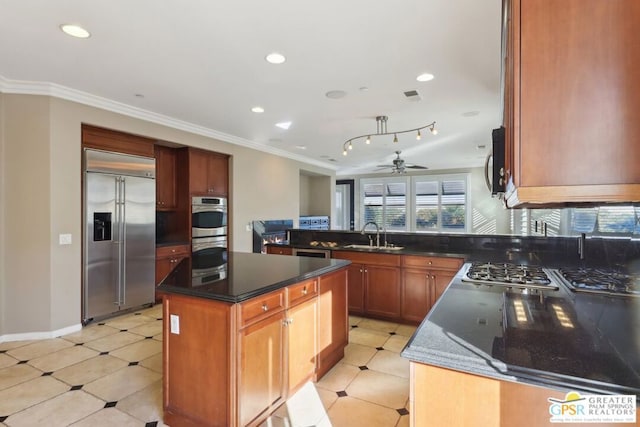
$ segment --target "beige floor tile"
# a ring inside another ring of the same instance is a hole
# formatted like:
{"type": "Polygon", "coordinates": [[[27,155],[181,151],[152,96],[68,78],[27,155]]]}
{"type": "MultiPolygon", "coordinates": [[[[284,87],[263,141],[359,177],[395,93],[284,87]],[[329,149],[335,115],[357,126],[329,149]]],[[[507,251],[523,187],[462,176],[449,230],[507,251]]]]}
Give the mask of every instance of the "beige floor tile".
{"type": "Polygon", "coordinates": [[[367,365],[368,368],[372,370],[404,378],[409,378],[409,360],[399,357],[398,353],[385,350],[376,352],[376,354],[367,365]]]}
{"type": "Polygon", "coordinates": [[[292,396],[288,399],[286,403],[288,418],[293,426],[313,426],[318,424],[327,414],[317,391],[312,383],[308,382],[292,396]]]}
{"type": "Polygon", "coordinates": [[[389,338],[390,336],[389,334],[381,331],[366,329],[358,327],[350,330],[349,335],[349,342],[371,347],[382,347],[389,338]]]}
{"type": "Polygon", "coordinates": [[[144,339],[110,352],[110,355],[132,362],[140,361],[157,354],[161,354],[162,350],[162,343],[152,339],[144,339]]]}
{"type": "Polygon", "coordinates": [[[54,372],[53,376],[65,382],[70,385],[84,385],[128,366],[128,361],[108,355],[101,355],[62,369],[54,372]]]}
{"type": "Polygon", "coordinates": [[[69,347],[48,355],[33,359],[27,362],[32,366],[45,372],[52,372],[67,367],[96,356],[99,354],[97,351],[86,347],[82,345],[69,347]]]}
{"type": "Polygon", "coordinates": [[[18,361],[18,360],[6,354],[2,353],[1,355],[0,353],[0,369],[10,366],[14,365],[19,362],[18,361]]]}
{"type": "Polygon", "coordinates": [[[161,341],[162,343],[163,338],[163,334],[159,334],[154,336],[153,335],[153,339],[158,340],[156,341],[161,341]]]}
{"type": "Polygon", "coordinates": [[[163,416],[162,403],[162,380],[160,379],[147,387],[117,402],[116,408],[138,419],[148,422],[162,420],[163,416]]]}
{"type": "Polygon", "coordinates": [[[73,343],[60,338],[38,341],[28,345],[23,346],[7,351],[7,354],[21,361],[34,359],[75,345],[73,343]]]}
{"type": "Polygon", "coordinates": [[[127,330],[135,328],[150,322],[154,322],[156,319],[139,314],[130,314],[109,319],[104,321],[105,325],[118,329],[123,330],[127,330]]]}
{"type": "Polygon", "coordinates": [[[17,364],[0,370],[0,390],[3,390],[18,384],[25,382],[42,375],[41,371],[27,364],[17,364]]]}
{"type": "Polygon", "coordinates": [[[119,370],[85,385],[82,389],[108,402],[117,401],[122,399],[140,390],[161,379],[162,375],[158,373],[139,366],[130,366],[119,370]]]}
{"type": "Polygon", "coordinates": [[[405,415],[401,416],[397,424],[396,423],[396,427],[410,427],[410,416],[408,415],[405,415]]]}
{"type": "Polygon", "coordinates": [[[380,331],[388,333],[396,331],[399,325],[396,323],[379,320],[373,319],[364,319],[358,323],[358,328],[371,329],[380,331]]]}
{"type": "Polygon", "coordinates": [[[127,332],[119,332],[119,333],[111,335],[86,343],[85,346],[96,350],[102,352],[115,350],[138,341],[144,340],[145,337],[127,332]]]}
{"type": "Polygon", "coordinates": [[[395,426],[400,416],[395,410],[347,396],[338,399],[328,411],[329,418],[333,427],[386,427],[395,426]]]}
{"type": "Polygon", "coordinates": [[[153,320],[153,321],[134,328],[128,329],[129,332],[141,335],[145,337],[152,337],[162,333],[162,329],[163,325],[162,320],[153,320]]]}
{"type": "Polygon", "coordinates": [[[345,363],[350,364],[356,366],[361,366],[366,365],[372,358],[376,354],[377,350],[372,347],[354,343],[349,343],[345,349],[345,355],[342,361],[345,363]]]}
{"type": "Polygon", "coordinates": [[[155,319],[161,319],[163,316],[163,307],[161,303],[157,304],[150,308],[140,310],[139,312],[143,315],[155,319]]]}
{"type": "Polygon", "coordinates": [[[62,382],[55,379],[50,376],[41,376],[0,391],[0,414],[5,415],[9,415],[25,409],[39,403],[69,391],[69,387],[62,382]]]}
{"type": "Polygon", "coordinates": [[[410,338],[405,336],[399,335],[394,335],[389,337],[389,338],[383,347],[386,350],[392,351],[396,353],[400,353],[404,348],[408,342],[410,338]]]}
{"type": "Polygon", "coordinates": [[[347,394],[353,397],[393,409],[404,408],[409,394],[409,380],[407,379],[371,370],[366,370],[359,373],[357,377],[350,383],[346,390],[347,394]]]}
{"type": "Polygon", "coordinates": [[[260,427],[292,427],[292,426],[288,420],[288,419],[275,415],[273,415],[258,426],[260,427]]]}
{"type": "Polygon", "coordinates": [[[349,316],[349,326],[354,326],[359,324],[363,319],[362,317],[356,316],[349,316]]]}
{"type": "Polygon", "coordinates": [[[115,426],[122,427],[140,427],[144,426],[144,422],[124,413],[116,408],[105,408],[76,423],[72,424],[73,427],[111,427],[115,426]]]}
{"type": "Polygon", "coordinates": [[[329,371],[316,385],[321,388],[335,392],[345,390],[348,385],[353,381],[360,371],[360,369],[354,366],[340,362],[329,371]]]}
{"type": "Polygon", "coordinates": [[[162,363],[163,359],[162,353],[160,353],[140,361],[139,365],[147,368],[159,373],[162,373],[163,367],[162,363]]]}
{"type": "Polygon", "coordinates": [[[79,331],[71,334],[65,335],[61,338],[77,343],[85,343],[91,341],[110,335],[120,332],[120,330],[106,325],[93,324],[85,327],[79,331]]]}
{"type": "Polygon", "coordinates": [[[417,326],[407,325],[399,325],[396,331],[395,330],[396,334],[408,337],[410,337],[413,335],[417,328],[417,326]]]}
{"type": "Polygon", "coordinates": [[[104,407],[105,402],[90,395],[81,390],[64,393],[52,399],[42,402],[16,414],[10,416],[6,421],[11,427],[54,426],[67,426],[90,415],[104,407]]]}
{"type": "Polygon", "coordinates": [[[325,409],[328,410],[335,402],[338,398],[336,392],[319,387],[316,387],[316,389],[325,409]]]}
{"type": "Polygon", "coordinates": [[[0,351],[5,351],[28,345],[39,341],[33,340],[26,340],[24,341],[12,341],[4,342],[0,343],[0,351]]]}

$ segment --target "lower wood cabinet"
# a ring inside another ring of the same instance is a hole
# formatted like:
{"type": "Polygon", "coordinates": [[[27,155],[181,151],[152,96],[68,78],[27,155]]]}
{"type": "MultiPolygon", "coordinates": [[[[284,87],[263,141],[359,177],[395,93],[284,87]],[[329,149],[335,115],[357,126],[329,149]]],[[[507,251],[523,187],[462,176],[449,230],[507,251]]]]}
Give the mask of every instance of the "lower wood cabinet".
{"type": "Polygon", "coordinates": [[[156,248],[156,264],[155,277],[156,285],[160,283],[175,267],[181,260],[189,256],[191,252],[191,247],[188,243],[183,245],[161,246],[156,248]]]}
{"type": "Polygon", "coordinates": [[[292,255],[292,248],[288,247],[283,247],[271,245],[267,245],[266,248],[266,253],[269,254],[290,255],[292,255]]]}
{"type": "Polygon", "coordinates": [[[346,268],[319,277],[301,282],[236,304],[176,294],[163,294],[164,310],[163,384],[164,420],[168,425],[211,426],[258,426],[291,395],[309,380],[317,380],[343,357],[348,335],[346,296],[346,268]],[[171,316],[179,317],[179,333],[171,333],[171,316]]]}

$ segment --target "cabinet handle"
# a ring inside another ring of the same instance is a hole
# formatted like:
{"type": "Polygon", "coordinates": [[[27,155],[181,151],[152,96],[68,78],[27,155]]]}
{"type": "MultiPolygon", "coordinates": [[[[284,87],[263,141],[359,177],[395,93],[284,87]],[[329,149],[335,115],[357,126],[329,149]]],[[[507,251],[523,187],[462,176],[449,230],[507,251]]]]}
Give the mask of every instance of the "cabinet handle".
{"type": "Polygon", "coordinates": [[[430,261],[429,260],[428,265],[432,265],[432,261],[430,261]]]}
{"type": "Polygon", "coordinates": [[[174,253],[176,252],[176,249],[173,249],[171,250],[173,254],[174,253]]]}
{"type": "Polygon", "coordinates": [[[307,290],[306,286],[305,286],[302,291],[302,295],[306,295],[308,294],[308,290],[307,290]]]}
{"type": "Polygon", "coordinates": [[[266,303],[262,305],[262,309],[264,312],[268,311],[268,307],[266,303]]]}
{"type": "Polygon", "coordinates": [[[431,278],[434,279],[435,279],[435,275],[432,275],[431,278]]]}

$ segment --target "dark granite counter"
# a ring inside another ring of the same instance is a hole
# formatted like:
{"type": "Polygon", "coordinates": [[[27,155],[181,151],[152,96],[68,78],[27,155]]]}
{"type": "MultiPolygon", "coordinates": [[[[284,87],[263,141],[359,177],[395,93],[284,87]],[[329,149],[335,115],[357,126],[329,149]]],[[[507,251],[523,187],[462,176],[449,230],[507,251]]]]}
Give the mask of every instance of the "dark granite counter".
{"type": "Polygon", "coordinates": [[[289,285],[298,282],[334,271],[349,265],[350,261],[331,259],[298,257],[236,252],[229,252],[226,267],[218,269],[214,268],[208,269],[192,268],[191,258],[187,258],[181,261],[171,273],[164,279],[158,287],[158,291],[181,294],[235,303],[241,302],[254,297],[289,285]]]}
{"type": "Polygon", "coordinates": [[[482,286],[461,282],[461,270],[417,330],[403,351],[402,356],[413,361],[489,377],[549,387],[566,391],[572,390],[608,394],[634,394],[640,399],[640,299],[572,293],[561,283],[558,291],[544,291],[543,298],[536,292],[509,291],[499,286],[482,286]]]}

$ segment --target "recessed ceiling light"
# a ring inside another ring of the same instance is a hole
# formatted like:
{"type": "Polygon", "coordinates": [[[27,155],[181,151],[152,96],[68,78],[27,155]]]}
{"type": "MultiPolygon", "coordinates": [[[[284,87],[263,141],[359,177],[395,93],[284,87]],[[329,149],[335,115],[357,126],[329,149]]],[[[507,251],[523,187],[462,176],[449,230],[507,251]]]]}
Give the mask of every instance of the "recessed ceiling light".
{"type": "Polygon", "coordinates": [[[287,121],[289,122],[284,122],[276,123],[276,126],[282,129],[287,130],[289,129],[292,123],[293,122],[287,121]]]}
{"type": "Polygon", "coordinates": [[[369,90],[369,88],[365,86],[363,86],[359,88],[360,91],[365,92],[369,90]]]}
{"type": "Polygon", "coordinates": [[[139,98],[144,98],[144,95],[139,93],[137,93],[133,95],[136,97],[139,98]]]}
{"type": "Polygon", "coordinates": [[[416,77],[416,80],[420,82],[424,82],[429,81],[434,79],[434,75],[429,73],[425,73],[421,74],[416,77]]]}
{"type": "Polygon", "coordinates": [[[90,33],[85,29],[77,25],[69,24],[64,24],[60,26],[61,30],[68,35],[78,38],[86,38],[90,37],[90,33]]]}
{"type": "Polygon", "coordinates": [[[272,64],[281,64],[285,62],[286,60],[285,56],[279,53],[275,52],[269,54],[265,57],[266,61],[272,64]]]}
{"type": "Polygon", "coordinates": [[[265,109],[259,106],[256,106],[252,108],[251,111],[255,113],[263,113],[265,109]]]}
{"type": "Polygon", "coordinates": [[[324,95],[328,98],[333,99],[339,99],[344,97],[348,94],[345,91],[341,90],[331,90],[333,91],[329,91],[324,95]]]}

